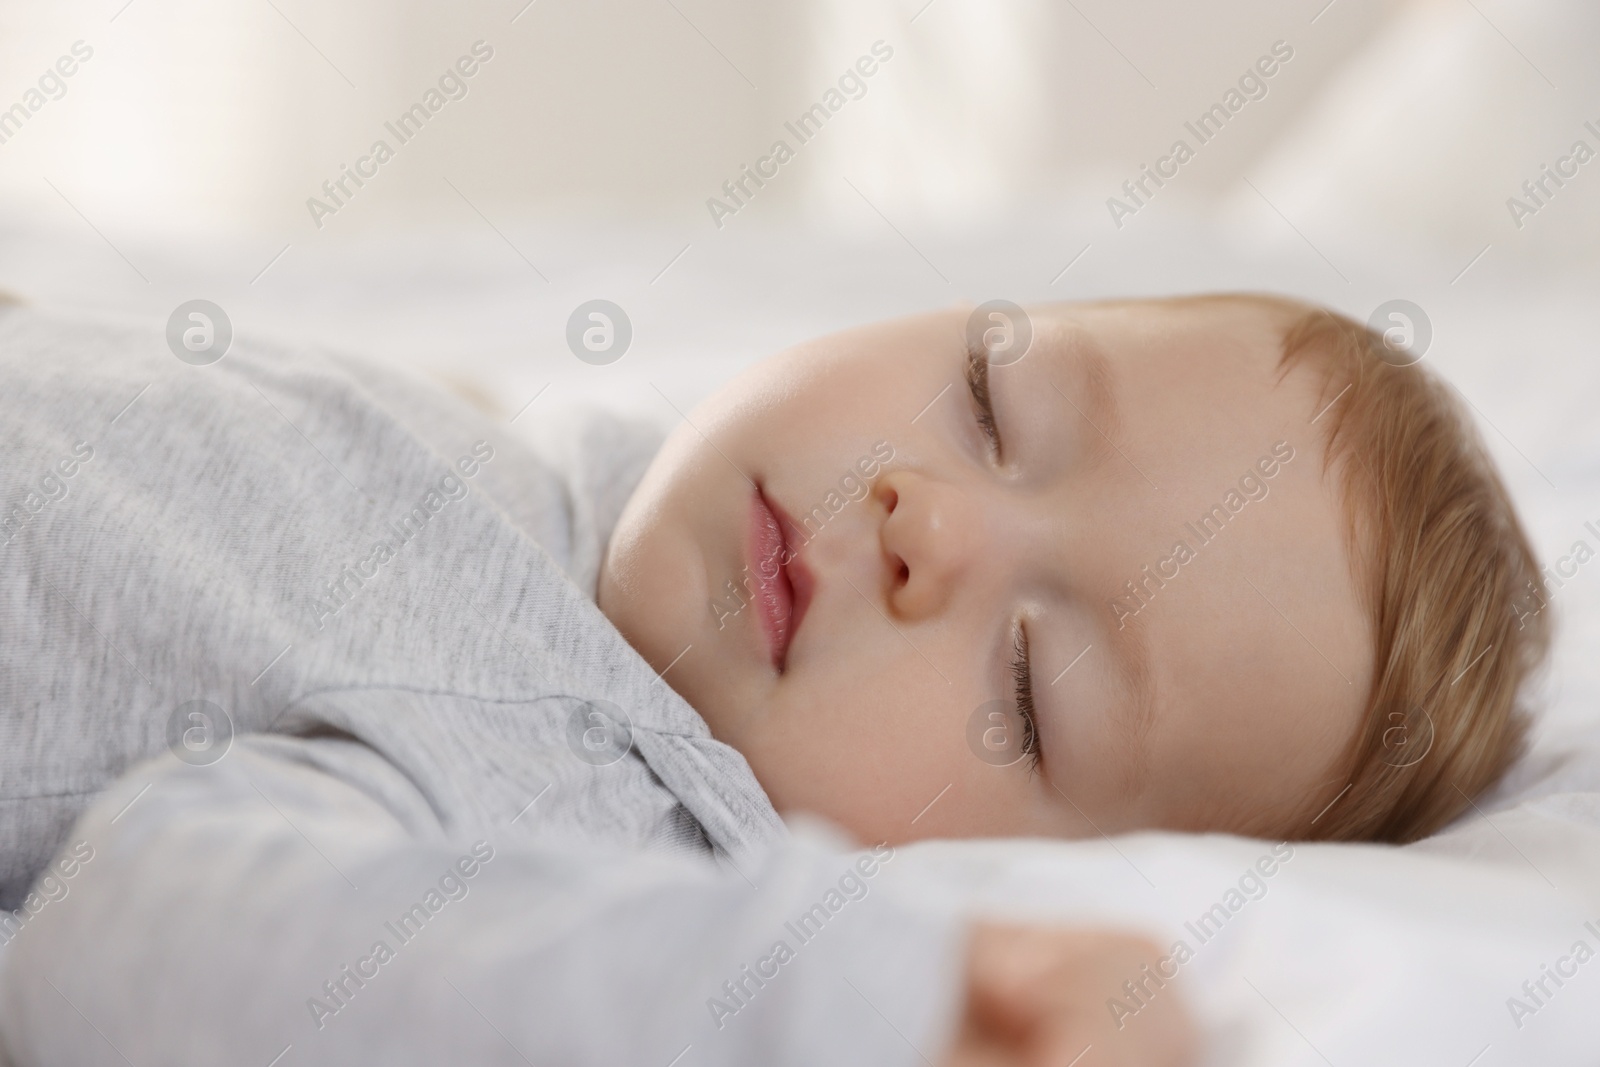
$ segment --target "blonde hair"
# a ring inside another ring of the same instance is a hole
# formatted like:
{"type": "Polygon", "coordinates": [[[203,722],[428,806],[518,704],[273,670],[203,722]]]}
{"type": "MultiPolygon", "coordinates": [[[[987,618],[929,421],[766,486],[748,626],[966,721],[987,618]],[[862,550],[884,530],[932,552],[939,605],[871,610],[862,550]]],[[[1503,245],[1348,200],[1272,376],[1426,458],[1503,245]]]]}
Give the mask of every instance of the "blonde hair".
{"type": "Polygon", "coordinates": [[[1536,558],[1503,484],[1467,412],[1443,380],[1419,364],[1399,365],[1378,334],[1344,316],[1271,297],[1255,297],[1292,318],[1283,341],[1281,368],[1308,365],[1321,372],[1326,424],[1325,473],[1337,468],[1348,523],[1347,538],[1373,637],[1374,667],[1363,723],[1336,764],[1337,780],[1308,800],[1295,836],[1312,839],[1408,842],[1431,834],[1468,807],[1471,799],[1497,781],[1522,751],[1530,719],[1519,702],[1523,684],[1549,654],[1550,630],[1536,558]]]}

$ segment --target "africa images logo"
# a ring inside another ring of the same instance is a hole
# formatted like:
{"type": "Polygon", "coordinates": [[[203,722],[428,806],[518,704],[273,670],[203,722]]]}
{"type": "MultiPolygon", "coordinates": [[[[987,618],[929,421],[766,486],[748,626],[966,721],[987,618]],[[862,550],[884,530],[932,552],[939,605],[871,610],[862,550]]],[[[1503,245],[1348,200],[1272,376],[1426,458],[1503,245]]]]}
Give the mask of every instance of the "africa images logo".
{"type": "Polygon", "coordinates": [[[1268,80],[1277,74],[1294,56],[1294,48],[1283,39],[1273,42],[1269,54],[1263,54],[1222,94],[1221,98],[1193,120],[1183,122],[1184,130],[1196,140],[1193,146],[1184,137],[1176,138],[1167,153],[1156,160],[1154,166],[1142,163],[1139,175],[1121,184],[1125,199],[1116,196],[1108,197],[1106,203],[1111,220],[1119,231],[1123,226],[1125,217],[1137,214],[1166,183],[1179,175],[1183,166],[1195,158],[1198,149],[1220,135],[1228,122],[1250,102],[1264,99],[1269,93],[1268,80]]]}
{"type": "Polygon", "coordinates": [[[0,111],[0,144],[4,144],[17,135],[34,114],[42,110],[49,102],[59,100],[68,93],[66,79],[71,77],[95,54],[92,47],[81,39],[72,43],[69,55],[62,55],[37,78],[36,86],[25,90],[18,102],[0,111]]]}
{"type": "Polygon", "coordinates": [[[737,177],[724,182],[721,191],[724,198],[712,197],[705,202],[711,218],[719,230],[724,224],[724,218],[738,213],[768,181],[777,177],[781,167],[795,158],[797,148],[806,144],[818,134],[825,123],[851,100],[861,100],[869,90],[867,80],[894,56],[894,49],[880,38],[871,45],[870,55],[863,55],[838,78],[836,85],[827,89],[820,100],[783,126],[796,142],[793,148],[786,139],[776,139],[765,154],[755,160],[754,166],[743,164],[737,177]]]}
{"type": "Polygon", "coordinates": [[[419,102],[415,102],[392,121],[386,121],[383,125],[396,142],[393,147],[383,138],[375,139],[366,154],[355,159],[353,166],[341,164],[339,175],[322,183],[323,199],[313,196],[305,201],[311,219],[318,229],[322,229],[324,216],[337,214],[369,180],[378,176],[380,167],[395,157],[396,150],[420,134],[425,124],[449,102],[464,99],[469,93],[469,81],[494,55],[494,48],[481,39],[472,44],[469,55],[462,55],[437,78],[437,86],[426,89],[419,102]]]}

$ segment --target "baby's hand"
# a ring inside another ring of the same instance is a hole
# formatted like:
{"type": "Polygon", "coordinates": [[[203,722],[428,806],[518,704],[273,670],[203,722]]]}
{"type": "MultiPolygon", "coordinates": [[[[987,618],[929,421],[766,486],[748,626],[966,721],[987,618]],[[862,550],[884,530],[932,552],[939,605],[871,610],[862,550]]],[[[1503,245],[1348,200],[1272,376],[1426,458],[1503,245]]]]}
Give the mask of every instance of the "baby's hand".
{"type": "Polygon", "coordinates": [[[1172,983],[1156,991],[1134,1017],[1123,1016],[1120,1030],[1107,1003],[1112,997],[1127,1002],[1123,982],[1141,978],[1141,965],[1155,962],[1161,951],[1144,939],[1124,934],[1043,926],[1016,926],[980,922],[973,924],[967,951],[963,1016],[956,1039],[941,1067],[1152,1067],[1180,1067],[1191,1062],[1197,1049],[1194,1029],[1172,983]]]}

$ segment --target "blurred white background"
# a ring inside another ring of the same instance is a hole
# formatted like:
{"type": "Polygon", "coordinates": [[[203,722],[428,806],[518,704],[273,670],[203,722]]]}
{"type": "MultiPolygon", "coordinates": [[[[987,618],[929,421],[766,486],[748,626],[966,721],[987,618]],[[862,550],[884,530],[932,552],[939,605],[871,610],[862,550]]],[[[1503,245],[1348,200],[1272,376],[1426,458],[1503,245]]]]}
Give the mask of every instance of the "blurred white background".
{"type": "MultiPolygon", "coordinates": [[[[1026,208],[1095,204],[1158,153],[1276,39],[1289,42],[1296,57],[1180,182],[1183,200],[1214,207],[1238,196],[1241,175],[1256,174],[1311,232],[1352,225],[1471,252],[1505,228],[1504,198],[1600,115],[1600,6],[1581,0],[1343,0],[1114,3],[1110,0],[811,0],[753,5],[719,0],[473,0],[462,2],[115,0],[45,4],[0,3],[0,103],[12,104],[78,39],[95,55],[0,151],[0,197],[13,220],[73,221],[51,182],[109,236],[253,234],[307,244],[402,228],[461,225],[472,216],[444,176],[494,219],[645,219],[703,229],[705,198],[764,148],[878,38],[898,51],[869,89],[759,202],[759,218],[852,216],[859,204],[843,177],[901,221],[981,222],[1026,208]],[[457,102],[327,232],[312,227],[303,200],[360,153],[477,38],[496,49],[465,102],[457,102]]],[[[1591,196],[1521,243],[1592,248],[1600,215],[1591,196]]]]}
{"type": "MultiPolygon", "coordinates": [[[[1600,158],[1586,163],[1518,226],[1507,202],[1582,141],[1600,152],[1600,6],[1592,0],[806,0],[751,5],[724,0],[92,0],[0,3],[0,200],[0,287],[38,304],[147,321],[153,345],[176,304],[202,296],[226,308],[237,329],[351,349],[424,369],[508,416],[546,387],[540,405],[598,400],[673,420],[662,394],[685,409],[743,364],[817,332],[966,299],[1030,301],[1233,288],[1277,289],[1324,302],[1362,319],[1391,297],[1417,301],[1434,321],[1433,360],[1474,405],[1548,559],[1558,557],[1600,512],[1600,303],[1600,158]],[[1118,227],[1106,202],[1180,138],[1277,41],[1294,55],[1195,157],[1118,227]],[[622,304],[634,322],[633,348],[612,366],[588,367],[565,348],[566,318],[579,303],[599,296],[622,304]],[[481,39],[494,54],[406,145],[385,129],[481,39]],[[804,146],[786,128],[880,40],[894,53],[804,146]],[[706,203],[782,138],[796,155],[719,228],[706,203]],[[319,228],[306,203],[382,137],[396,153],[319,228]],[[93,55],[58,83],[47,73],[81,41],[93,55]]],[[[1554,598],[1568,616],[1558,686],[1584,718],[1600,707],[1600,671],[1582,651],[1600,642],[1600,581],[1585,571],[1554,598]]]]}
{"type": "MultiPolygon", "coordinates": [[[[533,281],[561,288],[597,264],[633,256],[646,284],[686,245],[685,268],[729,258],[726,248],[836,232],[855,242],[890,232],[932,264],[925,242],[985,246],[1051,232],[1060,245],[1027,242],[1047,281],[1087,244],[1083,283],[1120,246],[1199,223],[1253,249],[1300,246],[1343,278],[1420,259],[1461,267],[1490,245],[1480,269],[1560,273],[1592,269],[1600,231],[1600,165],[1587,167],[1538,214],[1515,226],[1505,201],[1582,136],[1600,150],[1600,60],[1600,7],[1589,0],[1229,0],[1187,4],[1175,0],[812,0],[754,5],[715,0],[477,0],[462,2],[111,0],[49,4],[0,1],[0,135],[0,223],[8,237],[0,283],[33,299],[69,296],[131,309],[171,305],[179,283],[303,306],[305,284],[325,294],[352,277],[351,248],[387,248],[377,259],[394,270],[405,257],[386,241],[435,246],[415,267],[443,269],[454,243],[487,240],[483,257],[512,258],[533,281]],[[1295,57],[1137,216],[1115,227],[1105,202],[1185,131],[1276,40],[1295,57]],[[705,201],[761,156],[798,116],[879,39],[895,54],[738,216],[715,226],[705,201]],[[495,53],[413,141],[402,146],[384,129],[479,39],[495,53]],[[316,224],[306,202],[381,137],[398,151],[344,208],[316,224]],[[79,41],[94,54],[72,75],[37,93],[38,80],[79,41]],[[18,250],[43,233],[52,248],[42,260],[18,250]]],[[[1032,296],[1034,263],[1006,278],[946,260],[929,273],[935,301],[1000,288],[1032,296]]]]}
{"type": "Polygon", "coordinates": [[[258,0],[222,5],[197,0],[32,4],[18,1],[0,6],[0,63],[15,97],[76,38],[97,50],[79,79],[10,145],[0,189],[13,206],[55,213],[63,208],[41,177],[77,194],[107,226],[160,232],[246,230],[305,239],[305,197],[362,148],[476,38],[497,49],[466,105],[452,112],[337,228],[341,237],[376,228],[456,222],[462,205],[439,178],[447,172],[478,202],[505,217],[565,213],[671,219],[703,213],[702,200],[771,140],[877,38],[899,50],[863,105],[761,206],[769,212],[838,208],[840,172],[908,214],[993,212],[1022,199],[1055,201],[1101,169],[1115,175],[1171,139],[1176,118],[1196,109],[1277,38],[1292,39],[1298,56],[1268,108],[1230,140],[1229,155],[1192,184],[1215,191],[1241,162],[1264,151],[1345,62],[1392,20],[1394,4],[1346,1],[1310,26],[1320,1],[1302,11],[1259,0],[1231,4],[1015,2],[840,0],[758,5],[715,0],[420,2],[258,0]]]}

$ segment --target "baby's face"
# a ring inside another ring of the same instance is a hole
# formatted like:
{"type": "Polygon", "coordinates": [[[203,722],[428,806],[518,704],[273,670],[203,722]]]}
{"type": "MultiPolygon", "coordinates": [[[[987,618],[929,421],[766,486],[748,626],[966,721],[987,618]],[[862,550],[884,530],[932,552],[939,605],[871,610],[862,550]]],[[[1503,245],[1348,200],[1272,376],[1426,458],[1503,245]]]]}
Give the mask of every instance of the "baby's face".
{"type": "Polygon", "coordinates": [[[780,811],[816,810],[868,840],[1035,834],[1076,837],[1142,828],[1217,829],[1269,834],[1340,792],[1335,763],[1359,725],[1371,670],[1370,635],[1344,539],[1343,511],[1333,476],[1324,477],[1316,378],[1308,368],[1279,379],[1281,316],[1256,304],[1133,302],[1032,308],[1034,341],[1022,360],[1004,365],[968,353],[965,308],[866,327],[804,344],[755,366],[701,406],[674,432],[624,511],[602,569],[598,601],[605,613],[723,740],[740,750],[780,811]]]}

